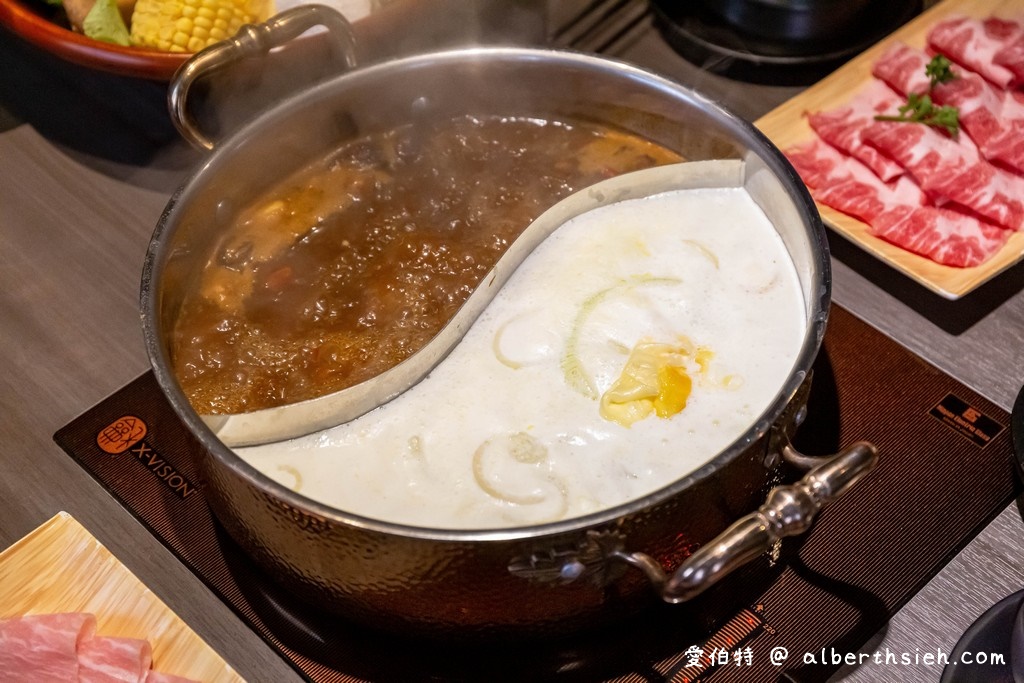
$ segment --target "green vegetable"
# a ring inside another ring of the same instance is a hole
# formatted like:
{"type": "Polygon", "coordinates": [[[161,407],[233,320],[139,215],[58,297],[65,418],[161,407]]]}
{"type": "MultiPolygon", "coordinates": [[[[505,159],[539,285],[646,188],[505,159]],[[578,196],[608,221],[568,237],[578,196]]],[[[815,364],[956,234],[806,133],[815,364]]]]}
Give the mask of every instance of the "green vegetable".
{"type": "Polygon", "coordinates": [[[957,135],[959,128],[959,110],[955,107],[947,105],[937,106],[933,103],[930,94],[937,84],[948,82],[956,77],[951,68],[951,62],[944,55],[935,55],[925,67],[925,72],[929,79],[929,88],[926,94],[910,93],[907,98],[907,103],[898,108],[898,115],[878,115],[873,118],[879,121],[894,121],[919,123],[945,129],[953,138],[957,135]]]}
{"type": "Polygon", "coordinates": [[[930,82],[929,91],[937,84],[944,83],[953,80],[956,76],[951,68],[952,64],[950,60],[942,55],[937,55],[929,61],[925,68],[925,73],[929,78],[930,82]]]}
{"type": "Polygon", "coordinates": [[[906,104],[898,108],[899,115],[879,115],[874,118],[880,121],[898,121],[922,123],[930,126],[944,128],[951,136],[955,136],[959,129],[959,113],[958,108],[946,105],[938,107],[934,105],[929,94],[910,93],[906,104]]]}
{"type": "Polygon", "coordinates": [[[130,45],[129,32],[119,11],[115,0],[97,0],[84,19],[82,29],[84,34],[93,39],[125,46],[130,45]]]}

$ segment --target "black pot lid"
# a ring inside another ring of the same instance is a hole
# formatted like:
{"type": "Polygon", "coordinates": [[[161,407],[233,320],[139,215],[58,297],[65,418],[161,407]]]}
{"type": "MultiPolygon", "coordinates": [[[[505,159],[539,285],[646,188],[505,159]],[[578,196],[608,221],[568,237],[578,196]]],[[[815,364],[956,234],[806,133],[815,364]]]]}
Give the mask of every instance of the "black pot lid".
{"type": "Polygon", "coordinates": [[[866,20],[856,22],[845,31],[808,40],[777,39],[746,33],[715,13],[693,1],[650,0],[656,26],[669,46],[684,58],[705,70],[723,76],[751,82],[778,85],[809,85],[831,72],[850,58],[880,40],[920,12],[922,8],[922,0],[871,0],[866,20]]]}
{"type": "Polygon", "coordinates": [[[940,683],[1024,683],[1024,664],[1019,655],[1016,659],[1012,656],[1014,645],[1024,638],[1024,634],[1013,628],[1018,621],[1018,615],[1024,605],[1024,589],[1001,600],[981,615],[964,633],[948,657],[948,662],[944,668],[940,683]],[[1002,655],[1003,661],[978,663],[977,659],[991,659],[994,654],[1002,655]],[[968,663],[963,662],[965,654],[968,663]]]}
{"type": "Polygon", "coordinates": [[[1024,476],[1024,388],[1023,386],[1016,398],[1011,414],[1011,433],[1013,448],[1021,474],[1024,476]]]}

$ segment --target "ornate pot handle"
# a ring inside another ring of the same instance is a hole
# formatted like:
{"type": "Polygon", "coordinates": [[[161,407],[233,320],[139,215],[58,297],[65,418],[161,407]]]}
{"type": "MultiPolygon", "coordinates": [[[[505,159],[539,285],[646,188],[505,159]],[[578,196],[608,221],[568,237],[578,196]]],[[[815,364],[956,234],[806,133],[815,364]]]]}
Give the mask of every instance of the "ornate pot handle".
{"type": "Polygon", "coordinates": [[[783,449],[783,459],[798,466],[805,466],[813,461],[815,465],[800,481],[772,489],[763,505],[756,511],[739,519],[716,538],[697,550],[669,577],[655,559],[644,553],[629,553],[621,550],[611,551],[610,556],[642,570],[665,601],[674,604],[692,599],[735,569],[766,552],[781,538],[801,534],[809,529],[815,516],[822,506],[842,494],[875,466],[878,460],[877,448],[868,442],[857,442],[825,460],[804,456],[787,444],[783,449]]]}
{"type": "Polygon", "coordinates": [[[216,143],[200,130],[188,107],[188,97],[191,88],[200,77],[250,57],[262,57],[272,50],[298,37],[313,27],[322,26],[328,29],[333,55],[348,69],[354,68],[356,62],[355,41],[351,26],[341,14],[331,8],[320,5],[304,5],[279,13],[264,23],[244,25],[233,38],[219,42],[198,52],[178,69],[171,82],[168,94],[168,103],[172,121],[183,137],[196,147],[212,150],[216,143]]]}

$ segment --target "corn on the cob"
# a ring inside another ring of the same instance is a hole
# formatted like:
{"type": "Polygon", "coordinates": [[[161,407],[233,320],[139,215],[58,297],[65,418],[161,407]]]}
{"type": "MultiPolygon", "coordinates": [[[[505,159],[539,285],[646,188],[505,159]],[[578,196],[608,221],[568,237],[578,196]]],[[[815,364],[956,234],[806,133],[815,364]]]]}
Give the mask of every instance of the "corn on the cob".
{"type": "Polygon", "coordinates": [[[132,17],[130,33],[132,44],[175,52],[195,52],[216,42],[232,37],[243,24],[266,21],[273,12],[273,0],[137,0],[132,17]]]}

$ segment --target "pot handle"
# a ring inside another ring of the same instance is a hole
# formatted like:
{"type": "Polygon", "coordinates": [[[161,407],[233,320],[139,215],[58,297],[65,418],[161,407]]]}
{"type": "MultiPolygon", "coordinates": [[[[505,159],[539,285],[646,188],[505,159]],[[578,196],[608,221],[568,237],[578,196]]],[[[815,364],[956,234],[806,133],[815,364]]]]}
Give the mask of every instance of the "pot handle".
{"type": "Polygon", "coordinates": [[[352,69],[356,63],[355,40],[351,25],[340,13],[326,6],[312,4],[300,6],[281,12],[262,24],[249,24],[242,26],[234,37],[214,44],[200,51],[182,65],[173,76],[168,93],[168,103],[172,122],[183,137],[196,147],[208,150],[214,149],[215,142],[201,131],[188,106],[188,98],[191,88],[200,77],[247,58],[260,57],[317,26],[322,26],[328,29],[333,56],[343,62],[346,69],[352,69]]]}
{"type": "Polygon", "coordinates": [[[784,460],[801,467],[815,460],[815,465],[799,482],[774,488],[769,492],[766,502],[756,511],[739,519],[716,538],[698,549],[669,578],[658,562],[645,553],[627,553],[620,550],[611,552],[611,556],[643,571],[665,601],[674,604],[692,599],[737,568],[766,552],[781,538],[806,533],[820,508],[843,493],[872,469],[878,462],[877,448],[868,442],[856,442],[824,461],[803,455],[787,444],[782,450],[784,460]]]}

